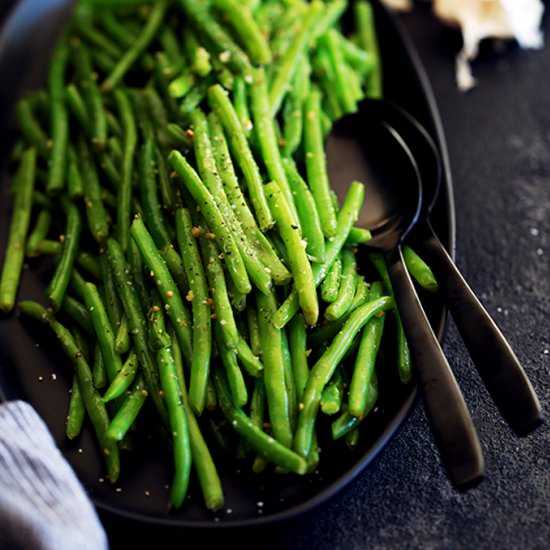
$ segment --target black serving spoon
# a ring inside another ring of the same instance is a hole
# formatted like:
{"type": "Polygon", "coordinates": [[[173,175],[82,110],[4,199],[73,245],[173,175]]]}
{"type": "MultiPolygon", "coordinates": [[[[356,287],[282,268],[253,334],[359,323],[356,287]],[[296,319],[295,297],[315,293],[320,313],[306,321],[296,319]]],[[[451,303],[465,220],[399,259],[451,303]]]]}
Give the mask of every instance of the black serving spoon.
{"type": "Polygon", "coordinates": [[[345,116],[336,123],[326,141],[326,149],[329,178],[336,193],[343,196],[350,182],[355,179],[365,184],[365,205],[356,224],[371,230],[372,238],[366,245],[383,253],[387,264],[395,298],[426,406],[432,429],[443,462],[454,485],[463,488],[473,485],[482,478],[484,462],[478,438],[463,397],[445,355],[425,313],[412,281],[404,265],[401,249],[402,242],[415,225],[422,210],[422,188],[418,168],[410,149],[393,127],[368,109],[368,104],[362,104],[356,112],[345,116]]]}
{"type": "Polygon", "coordinates": [[[516,355],[496,324],[467,283],[435,233],[429,217],[438,196],[442,171],[442,163],[437,147],[426,129],[411,115],[397,104],[384,100],[368,99],[362,107],[378,118],[391,124],[411,149],[421,176],[423,192],[423,200],[419,218],[407,238],[422,250],[422,254],[434,272],[444,299],[475,366],[492,398],[505,420],[518,435],[526,435],[541,423],[541,406],[530,382],[516,355]]]}

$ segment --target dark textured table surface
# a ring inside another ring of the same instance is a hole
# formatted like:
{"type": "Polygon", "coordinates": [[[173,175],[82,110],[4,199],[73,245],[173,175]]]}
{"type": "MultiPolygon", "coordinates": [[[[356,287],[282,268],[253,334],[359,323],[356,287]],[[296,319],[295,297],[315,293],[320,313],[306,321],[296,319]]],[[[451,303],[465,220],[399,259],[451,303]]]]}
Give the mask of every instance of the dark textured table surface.
{"type": "MultiPolygon", "coordinates": [[[[400,21],[416,46],[428,74],[440,112],[447,140],[454,186],[456,213],[456,262],[471,285],[496,320],[520,358],[546,411],[550,405],[550,133],[550,43],[540,51],[524,51],[509,43],[502,52],[485,43],[473,67],[479,85],[467,94],[458,93],[454,79],[454,56],[460,47],[460,35],[445,28],[433,17],[427,5],[421,4],[414,13],[400,16],[400,21]]],[[[452,488],[440,463],[421,400],[397,434],[369,468],[348,487],[319,508],[289,524],[278,525],[276,529],[237,533],[234,542],[241,548],[289,549],[294,548],[338,549],[373,548],[547,548],[550,537],[550,429],[547,422],[525,438],[517,438],[500,417],[474,369],[451,320],[444,345],[477,427],[486,461],[486,478],[476,487],[462,494],[452,488]]],[[[225,535],[221,540],[180,534],[171,541],[190,548],[228,544],[232,537],[225,535]]],[[[546,35],[550,34],[550,16],[543,21],[546,35]]]]}

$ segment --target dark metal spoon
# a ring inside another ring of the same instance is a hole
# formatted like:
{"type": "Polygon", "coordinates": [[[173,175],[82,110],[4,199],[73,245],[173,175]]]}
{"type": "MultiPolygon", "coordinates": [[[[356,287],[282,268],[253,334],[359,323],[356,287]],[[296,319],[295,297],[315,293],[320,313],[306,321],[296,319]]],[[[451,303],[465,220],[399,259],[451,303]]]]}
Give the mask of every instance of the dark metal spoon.
{"type": "Polygon", "coordinates": [[[367,245],[383,253],[387,263],[394,294],[426,406],[432,429],[443,462],[451,480],[458,487],[470,486],[482,478],[484,462],[478,438],[465,402],[451,369],[421,304],[413,283],[404,265],[401,249],[401,244],[418,219],[422,204],[422,187],[417,166],[410,150],[396,131],[379,117],[370,113],[367,105],[362,105],[358,111],[339,120],[325,142],[330,182],[337,194],[343,194],[352,180],[357,179],[365,184],[365,206],[357,223],[371,230],[373,237],[367,245]]]}
{"type": "Polygon", "coordinates": [[[542,420],[540,403],[516,355],[492,318],[466,282],[434,231],[429,216],[438,196],[442,172],[442,164],[439,152],[429,133],[413,116],[397,105],[384,100],[368,100],[364,106],[372,115],[391,124],[411,149],[421,176],[424,199],[418,221],[407,238],[421,249],[423,257],[427,260],[437,279],[443,296],[475,366],[492,398],[505,420],[518,435],[525,435],[537,427],[542,420]]]}

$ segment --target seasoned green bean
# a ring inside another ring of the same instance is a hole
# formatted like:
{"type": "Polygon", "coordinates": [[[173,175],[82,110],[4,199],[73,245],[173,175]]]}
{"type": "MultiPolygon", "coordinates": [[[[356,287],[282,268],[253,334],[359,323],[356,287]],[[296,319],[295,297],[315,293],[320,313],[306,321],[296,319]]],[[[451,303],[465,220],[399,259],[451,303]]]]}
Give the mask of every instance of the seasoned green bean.
{"type": "Polygon", "coordinates": [[[351,249],[344,247],[341,252],[342,266],[341,279],[336,298],[325,310],[325,318],[329,320],[334,320],[344,315],[351,305],[355,294],[356,274],[356,264],[355,253],[351,249]]]}
{"type": "Polygon", "coordinates": [[[0,310],[8,312],[14,308],[17,293],[20,283],[22,269],[31,214],[36,168],[36,149],[28,148],[23,154],[17,173],[15,177],[17,185],[15,192],[13,211],[0,281],[0,310]]]}
{"type": "Polygon", "coordinates": [[[408,245],[404,245],[402,251],[405,264],[408,271],[415,281],[423,288],[431,292],[436,292],[439,288],[438,283],[431,269],[415,250],[408,245]]]}

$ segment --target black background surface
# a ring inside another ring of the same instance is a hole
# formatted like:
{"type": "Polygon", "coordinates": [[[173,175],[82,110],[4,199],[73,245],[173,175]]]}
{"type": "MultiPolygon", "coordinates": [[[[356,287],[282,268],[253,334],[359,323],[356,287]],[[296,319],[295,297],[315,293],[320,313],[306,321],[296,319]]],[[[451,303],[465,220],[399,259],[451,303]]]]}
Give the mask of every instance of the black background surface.
{"type": "MultiPolygon", "coordinates": [[[[546,411],[550,403],[550,283],[549,279],[550,227],[550,44],[537,51],[522,51],[512,42],[499,49],[492,43],[483,43],[479,57],[472,66],[479,85],[465,95],[457,90],[454,78],[454,56],[461,46],[460,34],[442,26],[433,16],[427,3],[419,3],[415,12],[398,17],[417,48],[432,85],[446,135],[454,186],[456,213],[456,262],[467,280],[498,323],[521,360],[546,411]]],[[[373,463],[353,483],[322,506],[291,523],[280,524],[275,528],[215,536],[129,530],[123,535],[112,533],[113,547],[121,547],[131,532],[138,539],[150,538],[158,546],[177,544],[181,547],[197,548],[236,544],[240,548],[292,549],[433,548],[547,548],[550,537],[550,431],[547,422],[527,438],[517,438],[501,419],[473,367],[451,320],[444,345],[478,430],[486,463],[486,476],[479,486],[463,494],[453,490],[439,461],[421,401],[394,438],[373,463]]],[[[543,23],[548,44],[550,28],[549,13],[543,23]]]]}

